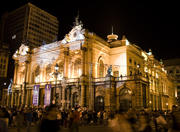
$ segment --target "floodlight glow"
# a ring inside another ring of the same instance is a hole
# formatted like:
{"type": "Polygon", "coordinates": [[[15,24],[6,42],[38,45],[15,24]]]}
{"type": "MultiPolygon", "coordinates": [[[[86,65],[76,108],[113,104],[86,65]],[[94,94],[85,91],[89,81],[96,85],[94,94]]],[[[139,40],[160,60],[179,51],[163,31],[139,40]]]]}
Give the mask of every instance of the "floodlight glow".
{"type": "Polygon", "coordinates": [[[130,44],[128,40],[126,38],[126,46],[130,44]]]}

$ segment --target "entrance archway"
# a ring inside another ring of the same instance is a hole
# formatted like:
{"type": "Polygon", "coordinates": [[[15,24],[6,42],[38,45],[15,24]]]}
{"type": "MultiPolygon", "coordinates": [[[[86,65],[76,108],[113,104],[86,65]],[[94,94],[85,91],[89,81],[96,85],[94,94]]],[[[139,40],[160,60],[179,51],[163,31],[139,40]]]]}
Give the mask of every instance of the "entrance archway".
{"type": "Polygon", "coordinates": [[[124,87],[126,88],[122,88],[119,93],[119,99],[120,109],[119,107],[120,111],[125,111],[123,112],[130,110],[128,109],[132,107],[132,91],[128,88],[124,87]]]}
{"type": "Polygon", "coordinates": [[[73,92],[72,99],[72,107],[74,107],[78,106],[78,95],[76,91],[74,94],[73,92]]]}
{"type": "Polygon", "coordinates": [[[103,111],[104,109],[104,97],[102,96],[97,96],[95,99],[95,110],[98,111],[103,111]]]}

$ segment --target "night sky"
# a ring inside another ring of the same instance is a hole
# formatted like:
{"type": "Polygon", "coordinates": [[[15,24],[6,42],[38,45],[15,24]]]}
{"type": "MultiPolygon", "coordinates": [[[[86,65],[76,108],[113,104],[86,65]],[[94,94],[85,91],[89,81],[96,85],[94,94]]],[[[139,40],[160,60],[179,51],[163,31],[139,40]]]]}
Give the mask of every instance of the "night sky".
{"type": "Polygon", "coordinates": [[[30,2],[33,4],[55,16],[58,17],[59,23],[59,40],[63,39],[63,38],[72,28],[74,20],[77,15],[78,9],[79,11],[80,19],[83,23],[85,28],[101,37],[105,39],[108,34],[111,34],[111,27],[113,26],[114,30],[114,34],[117,34],[121,40],[122,35],[126,35],[126,36],[130,42],[138,45],[144,50],[148,52],[150,48],[157,59],[164,59],[180,57],[179,48],[179,25],[180,21],[178,20],[180,11],[178,2],[170,1],[165,1],[157,3],[158,0],[150,1],[146,0],[143,2],[136,0],[123,0],[125,1],[119,0],[118,2],[114,0],[110,0],[106,2],[99,0],[87,0],[81,1],[73,0],[53,0],[49,1],[41,0],[7,0],[0,4],[0,15],[7,11],[11,11],[23,5],[28,2],[30,2]]]}

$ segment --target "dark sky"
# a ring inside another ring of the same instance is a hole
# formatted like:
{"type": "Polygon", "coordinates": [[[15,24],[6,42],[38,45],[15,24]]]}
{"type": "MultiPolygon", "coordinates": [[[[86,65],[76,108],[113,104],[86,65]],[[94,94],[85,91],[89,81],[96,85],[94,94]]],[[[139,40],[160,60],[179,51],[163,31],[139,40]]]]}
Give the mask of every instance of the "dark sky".
{"type": "MultiPolygon", "coordinates": [[[[119,35],[120,39],[124,34],[131,43],[135,43],[136,44],[146,51],[147,51],[151,48],[153,53],[157,59],[165,59],[177,57],[180,57],[179,49],[179,25],[180,21],[178,20],[180,11],[178,2],[171,1],[167,1],[159,2],[162,0],[144,0],[144,2],[137,0],[121,0],[117,1],[113,0],[108,0],[107,2],[99,0],[86,0],[82,1],[74,0],[46,0],[28,0],[32,3],[46,11],[58,17],[59,23],[59,39],[61,39],[72,29],[73,23],[79,9],[80,18],[84,24],[84,28],[89,29],[89,31],[94,32],[101,37],[105,39],[107,35],[111,33],[111,28],[113,25],[115,34],[119,35]]],[[[0,4],[0,15],[7,11],[11,11],[23,5],[29,1],[26,0],[7,0],[0,4]]]]}

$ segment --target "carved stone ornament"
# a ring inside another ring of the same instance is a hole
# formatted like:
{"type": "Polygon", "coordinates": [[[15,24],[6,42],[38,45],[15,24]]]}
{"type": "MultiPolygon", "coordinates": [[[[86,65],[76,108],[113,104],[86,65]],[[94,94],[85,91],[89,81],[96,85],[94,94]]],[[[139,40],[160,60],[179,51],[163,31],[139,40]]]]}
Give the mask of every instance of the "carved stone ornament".
{"type": "Polygon", "coordinates": [[[83,24],[80,22],[78,22],[78,18],[76,18],[76,23],[72,30],[67,34],[66,35],[64,39],[62,40],[62,44],[66,44],[67,43],[77,41],[82,40],[86,37],[84,37],[85,29],[83,29],[83,24]]]}
{"type": "Polygon", "coordinates": [[[29,51],[29,47],[23,44],[22,44],[19,49],[15,52],[13,56],[16,57],[18,57],[20,54],[20,56],[24,56],[27,55],[28,51],[29,51]]]}

